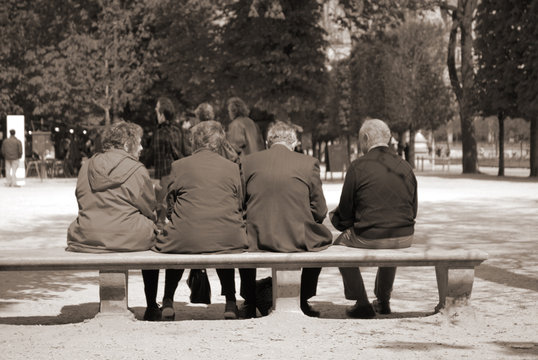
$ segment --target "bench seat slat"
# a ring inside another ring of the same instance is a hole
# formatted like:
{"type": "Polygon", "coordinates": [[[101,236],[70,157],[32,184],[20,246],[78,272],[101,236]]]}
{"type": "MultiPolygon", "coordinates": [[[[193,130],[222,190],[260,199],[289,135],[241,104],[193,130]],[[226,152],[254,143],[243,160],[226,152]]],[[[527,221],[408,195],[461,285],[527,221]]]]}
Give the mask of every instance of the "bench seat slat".
{"type": "Polygon", "coordinates": [[[318,252],[284,253],[258,252],[227,254],[163,254],[150,251],[114,253],[78,253],[68,252],[60,248],[29,250],[5,250],[0,253],[0,271],[49,270],[121,270],[177,267],[178,268],[241,268],[256,267],[283,268],[353,266],[434,266],[443,263],[452,267],[473,267],[478,265],[487,258],[487,254],[479,250],[445,250],[416,247],[394,250],[374,250],[356,249],[339,246],[333,246],[325,250],[318,252]]]}

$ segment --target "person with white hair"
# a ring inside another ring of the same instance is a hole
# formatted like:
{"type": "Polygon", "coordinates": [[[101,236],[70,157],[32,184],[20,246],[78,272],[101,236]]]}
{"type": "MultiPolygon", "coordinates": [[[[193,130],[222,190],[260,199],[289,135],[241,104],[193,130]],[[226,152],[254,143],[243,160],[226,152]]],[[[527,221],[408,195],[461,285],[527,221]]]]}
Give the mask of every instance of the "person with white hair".
{"type": "MultiPolygon", "coordinates": [[[[360,147],[364,155],[353,162],[346,174],[338,207],[330,213],[331,222],[341,233],[333,244],[358,248],[379,249],[397,249],[411,246],[413,239],[415,219],[417,214],[417,182],[411,166],[389,148],[391,133],[386,123],[378,119],[371,119],[364,122],[359,132],[360,147]]],[[[376,313],[391,314],[390,299],[397,267],[378,267],[374,292],[377,299],[370,305],[359,267],[356,268],[339,268],[343,279],[346,300],[356,300],[356,304],[347,311],[348,316],[356,318],[374,318],[376,313]]]]}
{"type": "MultiPolygon", "coordinates": [[[[287,252],[319,251],[328,247],[332,241],[332,234],[322,223],[328,212],[322,189],[320,176],[319,161],[313,157],[292,151],[298,142],[294,127],[282,122],[277,122],[269,128],[267,137],[268,149],[246,156],[243,163],[243,171],[246,187],[245,203],[246,207],[247,232],[250,248],[264,251],[287,252]]],[[[317,284],[321,268],[303,268],[301,279],[300,307],[307,316],[319,317],[319,312],[311,308],[308,300],[316,294],[317,284]]]]}

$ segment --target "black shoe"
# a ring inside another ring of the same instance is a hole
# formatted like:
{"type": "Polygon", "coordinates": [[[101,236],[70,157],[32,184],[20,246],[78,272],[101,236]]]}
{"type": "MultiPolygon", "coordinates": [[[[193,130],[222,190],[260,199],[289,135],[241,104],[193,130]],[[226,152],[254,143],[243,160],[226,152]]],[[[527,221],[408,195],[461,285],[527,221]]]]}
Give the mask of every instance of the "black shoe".
{"type": "Polygon", "coordinates": [[[143,319],[146,321],[160,321],[162,317],[162,313],[160,308],[158,307],[147,307],[145,311],[143,319]]]}
{"type": "Polygon", "coordinates": [[[232,300],[231,300],[226,301],[226,302],[224,314],[224,318],[227,319],[237,319],[238,317],[238,309],[236,305],[236,302],[232,300]]]}
{"type": "Polygon", "coordinates": [[[372,304],[373,308],[374,308],[375,312],[380,314],[387,315],[391,314],[390,302],[389,301],[383,302],[377,301],[379,300],[374,300],[372,304]]]}
{"type": "Polygon", "coordinates": [[[374,309],[370,303],[364,305],[362,304],[356,303],[355,305],[350,308],[346,310],[346,314],[350,317],[355,318],[366,319],[370,319],[375,317],[376,313],[374,309]]]}
{"type": "Polygon", "coordinates": [[[320,316],[320,312],[313,309],[308,302],[309,301],[304,301],[306,302],[301,302],[301,309],[305,315],[309,316],[310,317],[318,317],[320,316]]]}
{"type": "Polygon", "coordinates": [[[252,304],[243,303],[240,310],[239,309],[239,314],[240,318],[245,319],[256,318],[256,305],[252,304]]]}
{"type": "Polygon", "coordinates": [[[175,314],[174,303],[172,299],[165,298],[164,300],[163,298],[162,315],[162,319],[168,321],[173,321],[175,318],[175,314]]]}

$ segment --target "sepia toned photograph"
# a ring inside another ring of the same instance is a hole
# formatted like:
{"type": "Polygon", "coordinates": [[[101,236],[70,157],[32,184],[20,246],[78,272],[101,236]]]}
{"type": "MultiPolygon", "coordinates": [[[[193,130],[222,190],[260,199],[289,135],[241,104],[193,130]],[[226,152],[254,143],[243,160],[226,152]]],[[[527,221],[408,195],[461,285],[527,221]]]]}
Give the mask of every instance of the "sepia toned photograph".
{"type": "Polygon", "coordinates": [[[0,5],[0,355],[1,360],[172,359],[320,359],[538,359],[538,0],[1,0],[0,5]]]}

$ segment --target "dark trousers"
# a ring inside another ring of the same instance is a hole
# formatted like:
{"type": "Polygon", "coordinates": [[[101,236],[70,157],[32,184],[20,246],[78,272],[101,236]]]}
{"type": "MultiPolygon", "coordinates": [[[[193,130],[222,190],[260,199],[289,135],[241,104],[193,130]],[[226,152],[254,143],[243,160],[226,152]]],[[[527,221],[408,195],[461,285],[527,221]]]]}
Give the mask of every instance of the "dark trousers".
{"type": "MultiPolygon", "coordinates": [[[[241,288],[240,293],[247,303],[255,303],[255,279],[256,273],[255,269],[239,269],[239,272],[241,280],[241,288]]],[[[221,295],[225,296],[227,301],[232,301],[236,299],[235,296],[236,291],[235,284],[235,269],[216,269],[221,285],[221,295]]]]}
{"type": "MultiPolygon", "coordinates": [[[[343,245],[357,248],[374,249],[398,249],[410,247],[413,240],[413,235],[398,237],[378,239],[373,240],[362,238],[354,233],[353,229],[347,229],[335,240],[334,245],[343,245]]],[[[362,276],[359,268],[339,268],[343,280],[344,288],[345,298],[349,300],[355,300],[359,303],[364,305],[369,303],[362,276]]],[[[379,302],[388,302],[390,299],[397,267],[379,267],[376,276],[374,292],[379,302]]]]}
{"type": "MultiPolygon", "coordinates": [[[[301,285],[300,294],[301,304],[307,301],[312,297],[316,295],[317,291],[317,286],[321,268],[303,268],[301,275],[301,285]]],[[[254,290],[246,288],[246,286],[243,286],[243,280],[242,283],[241,290],[241,294],[246,300],[246,291],[254,292],[254,300],[255,298],[255,283],[254,286],[254,290]]],[[[244,269],[249,271],[249,281],[256,278],[256,269],[244,269]]],[[[251,285],[251,282],[247,283],[251,285]]]]}
{"type": "MultiPolygon", "coordinates": [[[[147,307],[154,307],[158,306],[156,300],[158,286],[159,270],[142,270],[147,307]]],[[[235,300],[235,286],[234,269],[216,269],[221,283],[221,294],[225,296],[227,300],[235,300]]],[[[241,294],[246,300],[255,301],[255,269],[253,273],[251,269],[239,269],[241,280],[241,294]]],[[[175,292],[184,272],[184,269],[166,269],[165,282],[164,299],[170,299],[173,301],[175,292]]]]}
{"type": "MultiPolygon", "coordinates": [[[[349,300],[355,300],[361,304],[365,304],[369,303],[362,276],[359,268],[339,268],[343,280],[344,286],[345,298],[349,300]]],[[[377,298],[381,302],[388,302],[390,299],[393,285],[396,273],[396,267],[379,267],[376,275],[374,292],[377,298]]]]}

